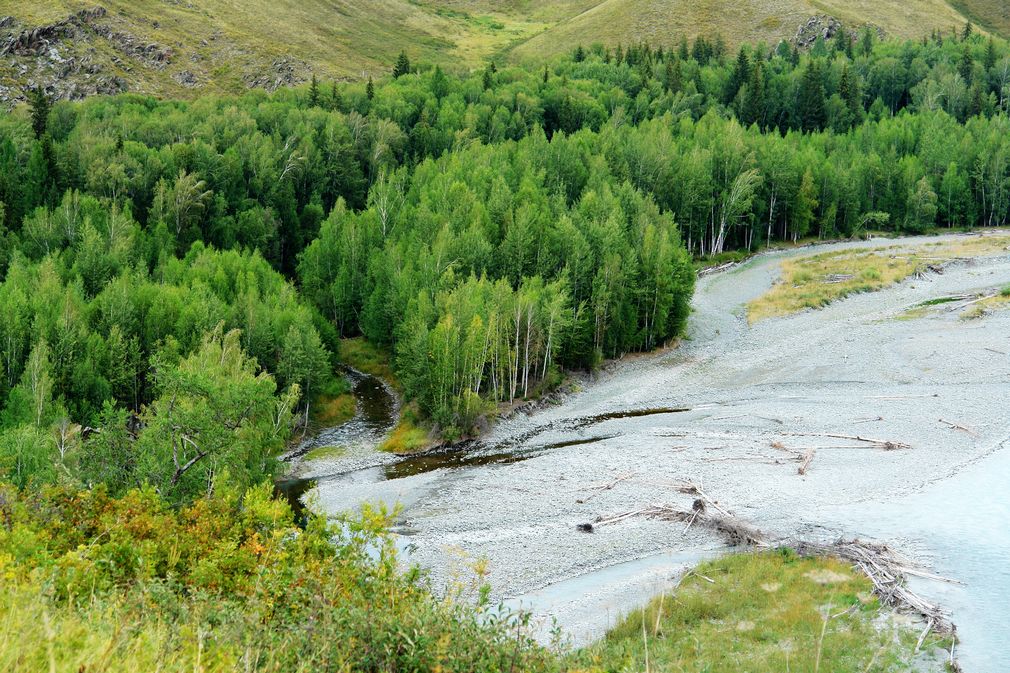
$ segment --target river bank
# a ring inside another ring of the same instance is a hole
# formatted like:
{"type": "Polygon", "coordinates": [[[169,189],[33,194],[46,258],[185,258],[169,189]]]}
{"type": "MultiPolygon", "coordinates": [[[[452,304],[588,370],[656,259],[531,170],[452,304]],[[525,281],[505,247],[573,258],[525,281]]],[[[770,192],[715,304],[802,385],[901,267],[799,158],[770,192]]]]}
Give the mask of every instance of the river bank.
{"type": "MultiPolygon", "coordinates": [[[[1010,261],[1003,257],[950,267],[945,274],[907,281],[876,293],[853,296],[822,309],[747,325],[745,304],[771,287],[783,258],[812,251],[769,253],[699,282],[688,339],[679,349],[612,368],[556,406],[505,420],[465,456],[408,470],[394,467],[395,458],[361,469],[344,460],[339,476],[320,479],[310,498],[321,511],[336,512],[377,500],[402,503],[399,540],[409,559],[428,569],[436,585],[449,581],[449,570],[461,554],[489,559],[489,579],[496,596],[533,608],[545,624],[555,617],[576,642],[587,642],[664,585],[696,555],[722,552],[724,543],[709,532],[638,518],[588,534],[577,532],[578,524],[659,501],[689,507],[689,499],[668,486],[686,479],[697,483],[733,513],[777,535],[824,541],[868,534],[888,542],[952,578],[967,574],[987,580],[965,586],[917,582],[923,594],[954,607],[966,671],[995,672],[1008,645],[1005,634],[990,627],[1010,602],[992,583],[1003,572],[984,562],[972,573],[980,547],[988,558],[1006,558],[1005,541],[973,528],[964,510],[946,511],[946,520],[967,538],[952,546],[949,532],[931,525],[941,505],[929,493],[987,456],[1000,461],[1010,422],[1005,396],[1010,369],[1010,315],[1004,312],[970,322],[941,312],[913,320],[897,319],[908,307],[940,296],[979,291],[1010,281],[1010,261]],[[828,447],[852,443],[819,436],[831,434],[880,438],[912,447],[893,451],[828,447]],[[775,442],[792,451],[820,450],[804,475],[775,442]],[[612,488],[598,492],[593,487],[627,476],[612,488]],[[941,423],[940,418],[972,430],[971,434],[941,423]]],[[[1006,510],[1004,493],[979,490],[971,480],[956,487],[964,502],[999,513],[1006,510]]],[[[817,251],[934,242],[936,238],[834,244],[817,251]]]]}

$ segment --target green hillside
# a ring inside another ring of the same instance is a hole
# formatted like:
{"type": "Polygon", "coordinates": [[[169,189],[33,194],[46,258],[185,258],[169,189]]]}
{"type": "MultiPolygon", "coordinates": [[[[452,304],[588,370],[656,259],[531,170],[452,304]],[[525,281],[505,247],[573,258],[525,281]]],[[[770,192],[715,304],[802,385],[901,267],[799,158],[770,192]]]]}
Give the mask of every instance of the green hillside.
{"type": "Polygon", "coordinates": [[[540,58],[596,42],[672,44],[701,34],[722,36],[729,45],[795,38],[798,27],[814,16],[835,17],[851,28],[869,24],[898,37],[914,37],[939,29],[946,32],[970,19],[994,32],[1010,31],[1010,18],[1004,4],[989,0],[777,0],[543,0],[289,0],[236,2],[216,0],[182,3],[157,0],[75,0],[0,0],[0,103],[18,98],[26,84],[44,84],[62,98],[131,91],[174,97],[192,97],[194,89],[235,93],[250,87],[274,88],[308,80],[314,71],[321,79],[361,79],[386,73],[402,48],[416,61],[437,62],[450,69],[467,70],[494,56],[499,60],[540,58]]]}

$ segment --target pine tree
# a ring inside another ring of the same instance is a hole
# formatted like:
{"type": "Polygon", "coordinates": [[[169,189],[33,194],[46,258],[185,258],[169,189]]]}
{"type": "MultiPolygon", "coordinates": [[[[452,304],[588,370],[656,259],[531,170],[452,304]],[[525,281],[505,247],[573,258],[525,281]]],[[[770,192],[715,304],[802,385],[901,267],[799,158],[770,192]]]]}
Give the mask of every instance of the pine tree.
{"type": "Polygon", "coordinates": [[[676,93],[681,91],[683,86],[682,75],[682,68],[680,59],[676,57],[666,62],[665,79],[664,84],[667,91],[671,93],[676,93]]]}
{"type": "Polygon", "coordinates": [[[371,76],[369,76],[366,86],[366,97],[369,101],[373,100],[375,92],[374,88],[374,84],[371,76]]]}
{"type": "Polygon", "coordinates": [[[839,94],[845,103],[850,116],[849,125],[857,124],[861,121],[864,111],[863,107],[862,94],[858,75],[852,73],[847,64],[843,69],[841,76],[839,87],[839,94]]]}
{"type": "Polygon", "coordinates": [[[971,85],[973,80],[974,62],[968,45],[965,45],[963,51],[961,61],[959,67],[959,72],[964,80],[966,85],[971,85]]]}
{"type": "Polygon", "coordinates": [[[309,91],[308,102],[309,107],[318,107],[320,100],[318,81],[314,72],[312,75],[309,91]]]}
{"type": "Polygon", "coordinates": [[[966,23],[961,36],[962,41],[967,41],[972,35],[974,31],[974,26],[970,21],[966,23]]]}
{"type": "Polygon", "coordinates": [[[48,125],[48,120],[51,109],[51,100],[41,86],[36,86],[28,92],[28,102],[30,109],[32,128],[36,138],[40,140],[46,134],[48,125]]]}
{"type": "Polygon", "coordinates": [[[586,56],[583,46],[579,44],[576,49],[574,53],[573,60],[578,63],[584,61],[586,56]]]}
{"type": "Polygon", "coordinates": [[[984,66],[987,73],[995,66],[997,60],[997,56],[993,38],[990,37],[988,41],[984,61],[984,66]]]}
{"type": "Polygon", "coordinates": [[[493,84],[493,75],[489,65],[484,71],[482,77],[482,86],[485,91],[490,89],[493,84]]]}
{"type": "Polygon", "coordinates": [[[687,39],[685,36],[682,36],[679,44],[678,51],[678,55],[681,61],[686,61],[690,56],[689,47],[687,39]]]}
{"type": "Polygon", "coordinates": [[[763,127],[764,121],[765,99],[765,87],[762,68],[759,61],[753,65],[747,84],[741,113],[743,122],[748,125],[755,124],[763,127]]]}
{"type": "Polygon", "coordinates": [[[724,104],[730,105],[736,97],[740,89],[750,78],[750,63],[749,58],[745,50],[742,47],[739,52],[735,67],[727,83],[724,93],[724,104]]]}
{"type": "Polygon", "coordinates": [[[834,51],[837,53],[849,53],[851,50],[851,41],[847,32],[844,27],[840,27],[835,36],[834,43],[834,51]]]}
{"type": "Polygon", "coordinates": [[[870,56],[872,53],[874,45],[874,36],[871,27],[866,27],[863,31],[860,42],[860,49],[863,56],[870,56]]]}
{"type": "Polygon", "coordinates": [[[343,98],[336,82],[333,82],[331,92],[331,109],[337,111],[343,111],[343,98]]]}
{"type": "Polygon", "coordinates": [[[547,65],[545,65],[544,68],[542,79],[544,84],[547,84],[549,80],[549,70],[547,65]]]}
{"type": "Polygon", "coordinates": [[[812,60],[808,65],[801,82],[797,104],[798,122],[801,130],[809,132],[820,131],[826,123],[826,108],[825,93],[819,63],[812,60]]]}
{"type": "Polygon", "coordinates": [[[396,62],[392,73],[394,78],[398,78],[411,72],[411,65],[408,57],[405,51],[401,51],[396,62]]]}

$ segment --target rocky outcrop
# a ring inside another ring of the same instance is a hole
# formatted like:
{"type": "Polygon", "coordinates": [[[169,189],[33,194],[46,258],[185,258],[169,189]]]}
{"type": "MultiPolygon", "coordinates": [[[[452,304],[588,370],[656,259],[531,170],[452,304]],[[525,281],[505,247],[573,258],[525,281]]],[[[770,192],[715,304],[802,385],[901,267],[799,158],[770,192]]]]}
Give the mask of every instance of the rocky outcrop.
{"type": "Polygon", "coordinates": [[[307,63],[288,58],[274,60],[269,71],[254,75],[246,78],[246,84],[251,88],[263,88],[269,91],[274,91],[278,88],[295,85],[308,80],[310,69],[307,63]]]}
{"type": "MultiPolygon", "coordinates": [[[[796,46],[802,49],[806,49],[812,47],[818,38],[822,38],[826,41],[833,39],[841,30],[847,30],[854,41],[859,38],[859,32],[851,27],[846,28],[837,18],[826,15],[817,15],[812,17],[798,27],[796,35],[793,41],[796,46]]],[[[876,32],[879,37],[883,37],[883,32],[879,27],[871,26],[869,27],[876,32]]]]}
{"type": "MultiPolygon", "coordinates": [[[[107,10],[101,6],[71,14],[67,19],[50,24],[29,28],[7,38],[0,46],[0,55],[41,56],[47,52],[54,42],[75,39],[81,37],[83,28],[106,16],[107,10]]],[[[9,16],[0,20],[0,29],[8,29],[16,25],[16,20],[9,16]]]]}
{"type": "Polygon", "coordinates": [[[820,16],[813,16],[806,22],[800,25],[793,42],[800,48],[808,48],[812,46],[819,37],[828,40],[834,37],[842,28],[842,23],[833,17],[824,15],[820,16]]]}

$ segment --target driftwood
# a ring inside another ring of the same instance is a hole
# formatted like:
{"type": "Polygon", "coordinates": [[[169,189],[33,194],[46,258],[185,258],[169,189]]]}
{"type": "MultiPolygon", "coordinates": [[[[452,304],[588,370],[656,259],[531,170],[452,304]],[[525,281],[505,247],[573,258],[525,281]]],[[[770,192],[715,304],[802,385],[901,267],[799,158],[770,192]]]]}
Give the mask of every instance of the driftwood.
{"type": "Polygon", "coordinates": [[[948,426],[952,429],[960,430],[968,434],[973,436],[977,436],[977,433],[971,429],[965,426],[945,420],[941,418],[937,421],[948,426]]]}
{"type": "Polygon", "coordinates": [[[801,464],[798,469],[798,475],[805,475],[808,469],[816,454],[816,449],[809,449],[804,455],[803,460],[801,464]]]}
{"type": "MultiPolygon", "coordinates": [[[[905,574],[911,574],[908,561],[886,545],[869,543],[858,540],[840,541],[830,544],[802,542],[792,545],[796,552],[804,556],[833,556],[850,562],[861,570],[873,583],[875,593],[884,605],[915,613],[925,621],[927,626],[919,641],[920,645],[930,631],[953,635],[957,630],[940,607],[927,601],[906,587],[905,574]]],[[[915,574],[947,581],[951,580],[919,571],[915,574]]]]}
{"type": "Polygon", "coordinates": [[[790,436],[820,437],[858,441],[873,445],[879,448],[886,450],[911,449],[911,445],[898,441],[877,439],[852,435],[848,435],[832,433],[812,433],[795,432],[791,433],[783,433],[790,436]]]}
{"type": "Polygon", "coordinates": [[[580,504],[584,504],[601,493],[612,489],[618,484],[635,476],[635,473],[628,473],[623,475],[622,475],[610,482],[602,484],[594,485],[587,488],[590,490],[595,490],[595,492],[584,498],[578,499],[575,501],[580,504]]]}
{"type": "MultiPolygon", "coordinates": [[[[926,600],[907,587],[906,576],[911,575],[951,583],[960,582],[912,567],[912,562],[886,545],[857,540],[839,540],[833,543],[820,543],[801,541],[774,540],[758,529],[738,518],[731,516],[709,514],[704,501],[699,498],[694,501],[691,511],[685,511],[666,504],[656,504],[608,517],[600,517],[592,524],[582,524],[579,529],[592,531],[595,526],[607,525],[638,516],[687,524],[684,530],[685,535],[694,524],[721,534],[731,545],[761,548],[788,548],[805,557],[833,557],[849,562],[869,579],[882,605],[919,615],[926,627],[918,639],[918,648],[931,631],[943,635],[956,635],[956,628],[942,608],[926,600]]],[[[955,661],[952,646],[950,659],[953,670],[960,670],[955,661]]]]}
{"type": "Polygon", "coordinates": [[[699,498],[695,500],[691,511],[684,511],[667,504],[656,504],[607,517],[598,517],[593,523],[594,527],[613,524],[636,516],[689,524],[684,530],[685,534],[694,523],[720,533],[730,544],[763,547],[770,546],[767,537],[755,528],[735,517],[722,514],[716,515],[708,514],[705,501],[699,498]]]}

